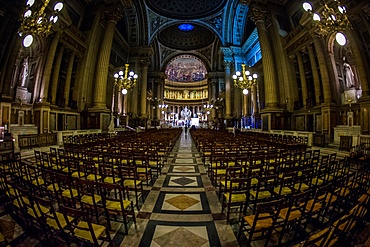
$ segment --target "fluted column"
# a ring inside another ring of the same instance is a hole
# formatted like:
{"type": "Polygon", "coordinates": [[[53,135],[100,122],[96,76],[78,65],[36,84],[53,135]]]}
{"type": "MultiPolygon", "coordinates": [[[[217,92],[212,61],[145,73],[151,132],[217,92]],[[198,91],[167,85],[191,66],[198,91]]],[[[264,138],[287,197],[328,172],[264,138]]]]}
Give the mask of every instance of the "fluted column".
{"type": "Polygon", "coordinates": [[[303,108],[306,108],[306,100],[308,96],[307,88],[307,84],[305,71],[303,62],[301,53],[299,52],[297,52],[296,55],[298,63],[299,70],[301,83],[302,92],[303,104],[303,108]]]}
{"type": "Polygon", "coordinates": [[[322,46],[321,38],[317,35],[313,35],[313,39],[317,57],[320,69],[321,80],[323,89],[324,102],[327,103],[331,103],[332,96],[328,70],[326,61],[325,57],[327,53],[325,52],[324,54],[323,44],[322,46]]]}
{"type": "Polygon", "coordinates": [[[64,46],[60,46],[57,57],[55,62],[53,74],[51,88],[50,87],[51,102],[49,102],[53,105],[57,104],[56,103],[57,89],[58,88],[59,76],[60,68],[64,50],[64,46]]]}
{"type": "Polygon", "coordinates": [[[47,58],[45,64],[44,70],[42,78],[40,94],[40,98],[41,102],[47,102],[47,101],[49,94],[49,86],[51,73],[54,59],[57,47],[59,42],[60,36],[57,32],[52,40],[49,50],[47,54],[47,58]]]}
{"type": "Polygon", "coordinates": [[[106,24],[104,36],[100,51],[97,65],[96,80],[94,93],[93,98],[93,108],[106,109],[106,93],[108,74],[109,61],[114,34],[115,27],[117,22],[121,17],[121,13],[118,13],[118,11],[107,11],[103,13],[103,20],[106,20],[106,24]]]}
{"type": "Polygon", "coordinates": [[[279,101],[278,98],[278,94],[279,92],[277,83],[278,79],[276,72],[276,69],[273,54],[273,48],[269,38],[269,34],[266,25],[266,21],[268,21],[268,14],[259,10],[253,7],[251,17],[255,23],[257,27],[258,34],[261,48],[263,68],[264,78],[265,98],[265,102],[266,110],[271,109],[277,109],[279,101]]]}
{"type": "Polygon", "coordinates": [[[140,117],[143,118],[147,118],[147,83],[148,69],[149,61],[145,60],[140,60],[141,76],[142,78],[140,79],[141,83],[141,106],[140,117]]]}
{"type": "Polygon", "coordinates": [[[320,105],[321,87],[319,73],[318,73],[316,61],[314,53],[313,48],[310,44],[307,48],[309,56],[312,72],[313,79],[314,83],[315,93],[315,103],[316,105],[320,105]]]}
{"type": "Polygon", "coordinates": [[[163,104],[164,94],[163,96],[162,88],[162,84],[161,82],[157,82],[157,95],[158,103],[156,106],[156,116],[157,120],[160,120],[161,119],[160,115],[161,117],[161,112],[158,106],[158,104],[162,104],[163,104]]]}
{"type": "Polygon", "coordinates": [[[74,60],[75,56],[75,53],[71,53],[69,59],[66,75],[65,85],[64,88],[64,92],[65,106],[66,108],[69,104],[70,87],[72,75],[73,69],[74,60]]]}
{"type": "Polygon", "coordinates": [[[233,64],[233,62],[231,61],[224,61],[225,71],[225,112],[226,116],[224,116],[228,119],[231,119],[232,117],[232,112],[231,107],[232,109],[231,96],[231,86],[232,88],[231,82],[232,84],[231,77],[231,67],[233,64]]]}
{"type": "Polygon", "coordinates": [[[243,94],[243,109],[242,107],[243,111],[242,114],[243,116],[247,116],[248,114],[248,94],[243,94]]]}

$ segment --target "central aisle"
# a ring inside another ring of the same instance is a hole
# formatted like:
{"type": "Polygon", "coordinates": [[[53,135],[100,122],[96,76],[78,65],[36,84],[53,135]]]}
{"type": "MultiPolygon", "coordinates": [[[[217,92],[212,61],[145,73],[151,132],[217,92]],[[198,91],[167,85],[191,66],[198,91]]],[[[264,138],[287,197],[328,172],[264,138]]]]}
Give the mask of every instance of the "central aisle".
{"type": "Polygon", "coordinates": [[[156,181],[139,212],[137,216],[137,224],[131,226],[129,233],[124,239],[120,246],[150,246],[154,247],[163,246],[199,247],[208,246],[239,246],[231,227],[227,224],[224,216],[221,212],[221,205],[217,197],[215,190],[208,177],[200,157],[189,133],[183,131],[179,140],[173,149],[166,166],[162,169],[162,174],[156,181]]]}

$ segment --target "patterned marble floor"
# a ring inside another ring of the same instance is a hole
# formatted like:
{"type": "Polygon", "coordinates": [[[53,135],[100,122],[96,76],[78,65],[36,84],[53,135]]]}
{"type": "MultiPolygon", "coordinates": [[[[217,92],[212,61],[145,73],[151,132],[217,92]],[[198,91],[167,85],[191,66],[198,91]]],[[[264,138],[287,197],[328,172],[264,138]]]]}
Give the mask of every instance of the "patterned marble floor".
{"type": "Polygon", "coordinates": [[[167,165],[162,169],[162,174],[156,181],[148,195],[138,214],[136,226],[132,225],[120,246],[131,246],[149,247],[169,246],[174,247],[178,246],[185,247],[228,246],[239,246],[231,227],[226,224],[225,217],[221,213],[221,205],[217,197],[215,190],[210,181],[196,149],[192,142],[190,134],[183,132],[180,139],[174,148],[169,158],[167,165]]]}

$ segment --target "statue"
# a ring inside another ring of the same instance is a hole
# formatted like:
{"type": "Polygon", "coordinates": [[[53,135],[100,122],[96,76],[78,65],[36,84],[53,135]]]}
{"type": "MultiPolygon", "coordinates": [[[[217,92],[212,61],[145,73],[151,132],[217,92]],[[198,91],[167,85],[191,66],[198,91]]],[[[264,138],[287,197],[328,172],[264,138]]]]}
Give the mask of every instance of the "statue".
{"type": "Polygon", "coordinates": [[[351,65],[346,62],[345,57],[343,59],[344,63],[343,64],[344,69],[345,87],[346,89],[351,88],[355,86],[355,79],[353,71],[351,67],[351,65]]]}
{"type": "Polygon", "coordinates": [[[22,66],[23,65],[21,73],[21,87],[27,87],[28,71],[28,57],[26,57],[23,61],[23,62],[22,66]]]}
{"type": "Polygon", "coordinates": [[[181,112],[181,117],[184,119],[188,119],[190,118],[192,113],[191,112],[187,107],[186,105],[185,107],[181,112]]]}

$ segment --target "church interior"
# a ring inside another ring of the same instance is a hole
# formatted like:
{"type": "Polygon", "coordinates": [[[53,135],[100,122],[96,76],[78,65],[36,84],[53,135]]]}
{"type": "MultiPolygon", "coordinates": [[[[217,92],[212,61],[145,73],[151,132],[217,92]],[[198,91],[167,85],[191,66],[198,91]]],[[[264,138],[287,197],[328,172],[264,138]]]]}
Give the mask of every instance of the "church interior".
{"type": "Polygon", "coordinates": [[[139,246],[143,247],[208,246],[370,246],[370,43],[370,2],[366,0],[205,0],[172,1],[165,0],[0,0],[0,246],[139,246]]]}

